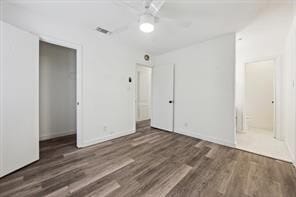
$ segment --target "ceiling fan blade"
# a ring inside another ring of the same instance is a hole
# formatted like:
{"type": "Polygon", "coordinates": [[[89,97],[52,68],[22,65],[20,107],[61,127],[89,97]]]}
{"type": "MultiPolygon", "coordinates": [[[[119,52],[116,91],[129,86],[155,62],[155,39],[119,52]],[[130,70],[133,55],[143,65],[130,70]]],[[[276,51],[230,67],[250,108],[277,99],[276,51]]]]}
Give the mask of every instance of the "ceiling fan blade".
{"type": "Polygon", "coordinates": [[[165,0],[152,0],[151,4],[150,5],[151,12],[152,10],[155,14],[159,12],[160,8],[161,9],[165,2],[165,0]]]}

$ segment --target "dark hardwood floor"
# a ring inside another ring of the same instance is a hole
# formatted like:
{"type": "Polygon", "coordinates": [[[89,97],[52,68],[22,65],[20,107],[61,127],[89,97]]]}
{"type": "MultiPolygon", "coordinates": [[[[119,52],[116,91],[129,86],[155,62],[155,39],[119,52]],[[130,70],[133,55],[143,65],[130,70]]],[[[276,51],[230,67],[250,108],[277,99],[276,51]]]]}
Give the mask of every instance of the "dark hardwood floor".
{"type": "Polygon", "coordinates": [[[41,143],[41,159],[34,163],[18,171],[0,179],[0,196],[58,196],[83,196],[134,197],[142,196],[153,197],[164,196],[197,197],[201,196],[210,197],[214,196],[241,197],[255,196],[280,197],[296,197],[296,175],[295,168],[289,163],[284,162],[227,147],[181,135],[162,131],[150,128],[148,124],[138,124],[138,131],[134,134],[81,149],[75,148],[75,136],[69,136],[47,141],[41,143]]]}

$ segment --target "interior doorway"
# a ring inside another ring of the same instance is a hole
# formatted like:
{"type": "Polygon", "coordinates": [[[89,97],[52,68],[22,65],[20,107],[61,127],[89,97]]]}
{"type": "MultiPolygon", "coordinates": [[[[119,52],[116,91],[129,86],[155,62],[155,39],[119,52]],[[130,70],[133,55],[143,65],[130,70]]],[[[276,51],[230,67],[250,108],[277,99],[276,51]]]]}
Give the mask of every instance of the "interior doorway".
{"type": "Polygon", "coordinates": [[[75,49],[65,47],[41,41],[40,40],[39,47],[39,133],[40,141],[47,141],[53,142],[58,138],[71,143],[76,147],[77,142],[76,138],[77,128],[77,121],[76,117],[77,111],[77,78],[76,80],[77,72],[77,54],[75,49]]]}
{"type": "Polygon", "coordinates": [[[152,78],[152,67],[150,66],[145,65],[141,64],[136,64],[136,126],[137,130],[142,129],[140,128],[150,127],[151,121],[151,98],[152,78]]]}
{"type": "Polygon", "coordinates": [[[237,147],[241,149],[271,157],[288,161],[291,160],[284,142],[275,138],[276,134],[276,64],[276,60],[264,60],[262,61],[251,62],[245,64],[244,75],[244,91],[239,91],[244,94],[243,97],[244,100],[243,105],[243,131],[237,133],[237,147]]]}

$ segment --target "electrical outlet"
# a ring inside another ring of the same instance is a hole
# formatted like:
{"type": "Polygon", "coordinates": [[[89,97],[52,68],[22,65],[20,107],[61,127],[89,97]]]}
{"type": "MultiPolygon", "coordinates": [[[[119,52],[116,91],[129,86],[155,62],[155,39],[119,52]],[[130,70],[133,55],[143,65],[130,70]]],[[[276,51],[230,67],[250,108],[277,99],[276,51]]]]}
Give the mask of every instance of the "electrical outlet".
{"type": "Polygon", "coordinates": [[[186,127],[188,127],[188,123],[186,121],[184,124],[184,127],[188,128],[186,127]]]}
{"type": "Polygon", "coordinates": [[[107,126],[104,126],[103,129],[105,131],[107,131],[107,126]]]}

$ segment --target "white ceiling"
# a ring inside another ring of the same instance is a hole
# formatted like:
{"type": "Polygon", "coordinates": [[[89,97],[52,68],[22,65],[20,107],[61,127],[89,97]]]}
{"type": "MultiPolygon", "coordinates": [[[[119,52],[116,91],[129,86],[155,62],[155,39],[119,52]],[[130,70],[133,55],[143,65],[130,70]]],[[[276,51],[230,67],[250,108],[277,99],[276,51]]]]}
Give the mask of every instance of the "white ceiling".
{"type": "MultiPolygon", "coordinates": [[[[160,12],[161,19],[156,25],[154,33],[146,34],[139,31],[137,23],[138,18],[137,13],[134,12],[122,2],[114,0],[87,0],[83,1],[67,0],[59,1],[55,0],[33,1],[27,1],[25,0],[13,2],[41,15],[45,15],[61,22],[94,30],[98,25],[111,31],[113,31],[126,25],[131,24],[127,30],[121,33],[110,35],[120,42],[133,47],[144,50],[155,55],[179,48],[223,34],[231,32],[236,32],[249,23],[268,5],[268,0],[167,0],[160,12]],[[170,18],[171,20],[163,19],[170,18]]],[[[142,0],[133,0],[129,1],[131,7],[142,7],[142,0]]]]}

